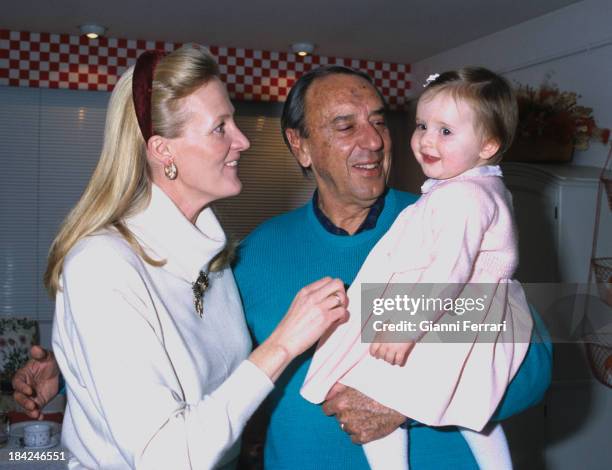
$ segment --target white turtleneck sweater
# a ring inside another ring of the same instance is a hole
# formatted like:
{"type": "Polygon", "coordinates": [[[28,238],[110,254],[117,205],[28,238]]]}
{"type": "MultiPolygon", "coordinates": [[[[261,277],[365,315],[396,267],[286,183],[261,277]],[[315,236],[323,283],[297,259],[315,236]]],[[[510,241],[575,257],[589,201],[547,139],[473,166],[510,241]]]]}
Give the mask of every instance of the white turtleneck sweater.
{"type": "Polygon", "coordinates": [[[163,267],[154,267],[143,261],[117,232],[108,230],[81,240],[66,257],[61,278],[62,291],[57,294],[53,338],[53,348],[67,385],[68,404],[63,425],[62,442],[72,453],[71,468],[101,468],[105,470],[132,468],[175,470],[233,466],[239,450],[238,439],[247,420],[274,386],[268,377],[246,358],[252,348],[231,269],[210,274],[210,286],[204,296],[204,315],[201,319],[194,309],[192,285],[199,273],[224,246],[225,235],[211,209],[207,208],[199,216],[194,227],[163,192],[153,184],[150,204],[144,211],[126,220],[127,225],[152,258],[167,261],[163,267]]]}

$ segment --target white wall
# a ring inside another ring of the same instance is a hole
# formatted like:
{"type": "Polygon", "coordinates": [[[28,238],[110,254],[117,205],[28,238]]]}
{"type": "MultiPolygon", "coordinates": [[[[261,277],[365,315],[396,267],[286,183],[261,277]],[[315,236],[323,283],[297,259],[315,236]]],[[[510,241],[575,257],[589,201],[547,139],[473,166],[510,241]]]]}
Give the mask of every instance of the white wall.
{"type": "MultiPolygon", "coordinates": [[[[579,104],[593,108],[595,120],[600,127],[612,128],[612,2],[608,0],[586,0],[471,42],[413,64],[413,80],[417,91],[428,75],[468,65],[481,65],[504,74],[509,79],[536,86],[542,82],[547,74],[551,74],[551,81],[557,84],[561,90],[574,91],[580,95],[579,104]]],[[[608,150],[604,145],[593,142],[588,150],[575,152],[573,165],[602,166],[608,150]]]]}

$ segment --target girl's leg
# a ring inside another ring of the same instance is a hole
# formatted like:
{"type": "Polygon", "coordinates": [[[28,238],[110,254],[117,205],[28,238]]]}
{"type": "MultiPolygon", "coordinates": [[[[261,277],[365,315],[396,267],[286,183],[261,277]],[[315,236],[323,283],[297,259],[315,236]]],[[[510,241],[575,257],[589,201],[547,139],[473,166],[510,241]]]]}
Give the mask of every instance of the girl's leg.
{"type": "Polygon", "coordinates": [[[500,424],[493,424],[488,426],[481,432],[477,432],[465,429],[461,429],[461,433],[467,442],[481,470],[510,470],[513,468],[507,440],[500,424]]]}
{"type": "Polygon", "coordinates": [[[408,451],[408,430],[402,428],[398,428],[389,435],[382,438],[363,445],[363,449],[365,453],[367,460],[372,470],[409,470],[408,451]]]}

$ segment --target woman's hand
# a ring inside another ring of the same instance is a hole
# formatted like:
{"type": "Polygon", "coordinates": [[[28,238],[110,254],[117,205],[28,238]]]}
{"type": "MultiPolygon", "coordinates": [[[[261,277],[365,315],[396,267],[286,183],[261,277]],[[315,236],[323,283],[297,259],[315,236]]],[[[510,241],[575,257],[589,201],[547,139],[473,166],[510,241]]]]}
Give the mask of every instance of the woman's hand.
{"type": "Polygon", "coordinates": [[[272,380],[276,379],[293,359],[314,344],[331,326],[344,322],[348,317],[347,305],[348,301],[343,282],[338,279],[326,277],[306,286],[298,292],[287,313],[267,340],[254,350],[249,359],[269,376],[272,380]]]}
{"type": "Polygon", "coordinates": [[[342,280],[327,277],[313,283],[300,290],[294,299],[287,313],[268,339],[285,348],[289,354],[293,358],[305,351],[316,342],[325,331],[333,324],[344,321],[348,318],[346,294],[342,280]]]}

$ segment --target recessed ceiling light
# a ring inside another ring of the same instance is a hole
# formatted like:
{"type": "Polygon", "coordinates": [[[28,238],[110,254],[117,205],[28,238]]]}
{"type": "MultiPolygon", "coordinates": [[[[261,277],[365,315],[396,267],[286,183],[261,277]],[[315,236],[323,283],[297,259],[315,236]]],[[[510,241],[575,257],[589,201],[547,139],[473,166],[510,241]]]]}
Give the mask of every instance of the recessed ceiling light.
{"type": "Polygon", "coordinates": [[[298,42],[300,43],[295,43],[291,45],[291,50],[298,55],[303,57],[309,55],[310,53],[311,55],[314,50],[314,46],[312,43],[306,42],[298,42]]]}
{"type": "Polygon", "coordinates": [[[99,37],[104,35],[106,31],[105,27],[95,24],[86,24],[79,27],[81,34],[85,35],[91,39],[95,39],[99,37]]]}

